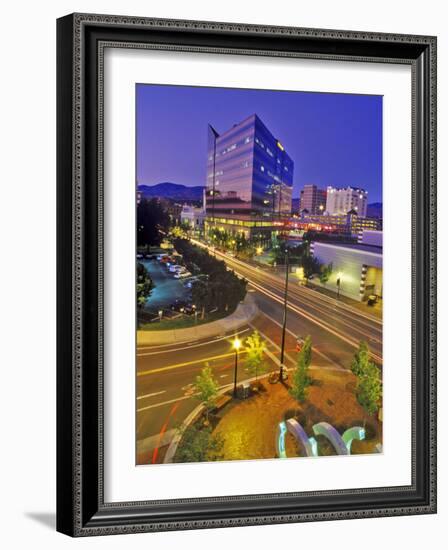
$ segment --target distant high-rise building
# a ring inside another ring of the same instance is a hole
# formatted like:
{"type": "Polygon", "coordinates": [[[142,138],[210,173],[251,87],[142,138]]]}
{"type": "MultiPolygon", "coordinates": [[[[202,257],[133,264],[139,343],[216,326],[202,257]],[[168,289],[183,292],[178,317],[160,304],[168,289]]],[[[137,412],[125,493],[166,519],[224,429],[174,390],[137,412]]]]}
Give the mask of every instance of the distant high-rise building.
{"type": "Polygon", "coordinates": [[[345,215],[354,210],[359,217],[366,217],[367,207],[368,192],[363,189],[353,187],[339,188],[330,187],[327,188],[326,212],[330,215],[345,215]]]}
{"type": "Polygon", "coordinates": [[[274,137],[258,116],[254,114],[220,135],[210,124],[208,130],[208,147],[206,193],[206,208],[207,218],[212,220],[216,217],[230,217],[237,215],[274,217],[291,212],[293,176],[294,164],[279,140],[274,137]]]}
{"type": "Polygon", "coordinates": [[[325,211],[326,207],[326,203],[327,191],[324,189],[320,189],[315,185],[308,184],[301,190],[300,197],[300,211],[306,210],[309,214],[314,215],[321,214],[325,211]]]}

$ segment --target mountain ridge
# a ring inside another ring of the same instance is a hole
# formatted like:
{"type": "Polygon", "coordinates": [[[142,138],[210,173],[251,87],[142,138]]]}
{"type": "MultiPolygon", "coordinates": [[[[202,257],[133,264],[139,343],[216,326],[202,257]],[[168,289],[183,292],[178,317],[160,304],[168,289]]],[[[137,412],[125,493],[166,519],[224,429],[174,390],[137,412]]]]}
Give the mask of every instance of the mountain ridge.
{"type": "Polygon", "coordinates": [[[154,185],[140,184],[138,186],[138,190],[142,193],[143,197],[149,198],[154,197],[161,197],[176,200],[202,200],[204,186],[188,186],[171,182],[162,182],[154,185]]]}

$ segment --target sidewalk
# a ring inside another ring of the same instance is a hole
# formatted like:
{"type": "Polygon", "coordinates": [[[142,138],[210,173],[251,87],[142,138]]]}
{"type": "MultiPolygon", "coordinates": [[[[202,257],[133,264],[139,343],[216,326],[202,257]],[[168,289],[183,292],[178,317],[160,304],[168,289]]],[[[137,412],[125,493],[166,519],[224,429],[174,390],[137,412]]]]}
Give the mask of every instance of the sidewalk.
{"type": "Polygon", "coordinates": [[[243,326],[252,321],[259,311],[251,294],[247,293],[243,302],[239,304],[234,313],[222,319],[201,325],[183,329],[156,331],[137,331],[137,346],[147,345],[146,346],[178,343],[187,342],[223,335],[229,332],[236,331],[243,326]]]}

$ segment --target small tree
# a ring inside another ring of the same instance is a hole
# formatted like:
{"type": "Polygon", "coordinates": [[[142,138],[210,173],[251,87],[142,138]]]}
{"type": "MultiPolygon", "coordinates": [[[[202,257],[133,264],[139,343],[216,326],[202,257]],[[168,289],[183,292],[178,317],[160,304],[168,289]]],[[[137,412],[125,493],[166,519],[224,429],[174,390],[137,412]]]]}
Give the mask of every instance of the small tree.
{"type": "Polygon", "coordinates": [[[245,368],[247,372],[254,376],[257,381],[259,375],[266,371],[267,366],[264,360],[264,353],[266,348],[266,344],[261,338],[258,332],[256,331],[246,339],[245,349],[246,353],[245,368]]]}
{"type": "Polygon", "coordinates": [[[200,428],[194,425],[189,427],[184,431],[180,444],[174,457],[173,461],[179,463],[213,461],[222,460],[222,451],[224,440],[220,434],[212,435],[212,431],[210,427],[204,427],[200,428]]]}
{"type": "Polygon", "coordinates": [[[364,373],[369,362],[369,351],[368,344],[364,341],[360,341],[358,351],[354,355],[351,365],[351,370],[354,375],[358,377],[364,373]]]}
{"type": "Polygon", "coordinates": [[[304,277],[307,282],[311,277],[311,276],[320,271],[320,265],[319,261],[315,258],[308,252],[302,256],[301,261],[304,273],[304,277]]]}
{"type": "Polygon", "coordinates": [[[192,301],[197,309],[201,311],[201,319],[204,319],[205,315],[205,310],[208,304],[209,298],[208,284],[202,280],[198,280],[193,283],[192,289],[192,301]]]}
{"type": "Polygon", "coordinates": [[[382,382],[379,368],[373,363],[369,362],[364,374],[359,380],[357,391],[357,398],[359,403],[367,413],[369,415],[375,414],[379,407],[379,402],[382,396],[382,382]]]}
{"type": "Polygon", "coordinates": [[[320,282],[325,285],[328,281],[332,273],[333,269],[333,265],[334,264],[330,263],[327,265],[322,265],[320,270],[319,277],[320,282]]]}
{"type": "Polygon", "coordinates": [[[145,305],[147,299],[150,295],[153,288],[153,283],[150,277],[148,272],[142,263],[138,262],[137,265],[137,280],[136,284],[137,292],[137,308],[140,309],[145,305]]]}
{"type": "Polygon", "coordinates": [[[142,199],[137,206],[137,246],[144,246],[159,245],[167,231],[170,224],[170,219],[168,214],[162,205],[159,199],[153,198],[151,199],[142,199]]]}
{"type": "Polygon", "coordinates": [[[206,421],[208,424],[208,417],[209,413],[215,406],[217,396],[219,387],[218,383],[214,377],[211,369],[207,364],[201,371],[201,372],[196,378],[194,385],[195,394],[197,399],[204,405],[206,414],[206,421]]]}
{"type": "Polygon", "coordinates": [[[369,415],[375,414],[379,407],[379,402],[382,396],[382,383],[380,369],[370,360],[368,344],[364,341],[360,341],[358,350],[355,354],[351,366],[352,373],[358,378],[357,383],[356,392],[358,402],[369,415]]]}
{"type": "Polygon", "coordinates": [[[309,375],[309,370],[312,354],[312,344],[311,337],[307,335],[302,348],[298,354],[297,361],[297,365],[292,375],[292,385],[290,389],[290,393],[294,399],[295,399],[300,403],[306,399],[307,395],[307,389],[311,382],[311,378],[309,375]]]}

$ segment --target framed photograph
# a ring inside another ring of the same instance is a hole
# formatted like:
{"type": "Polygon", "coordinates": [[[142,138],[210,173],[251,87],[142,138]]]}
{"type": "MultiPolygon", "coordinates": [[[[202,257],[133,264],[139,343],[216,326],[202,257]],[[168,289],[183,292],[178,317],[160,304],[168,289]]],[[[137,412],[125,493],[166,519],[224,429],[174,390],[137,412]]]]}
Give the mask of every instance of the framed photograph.
{"type": "Polygon", "coordinates": [[[81,14],[73,14],[57,20],[58,120],[58,451],[57,530],[74,536],[436,513],[436,37],[81,14]]]}

